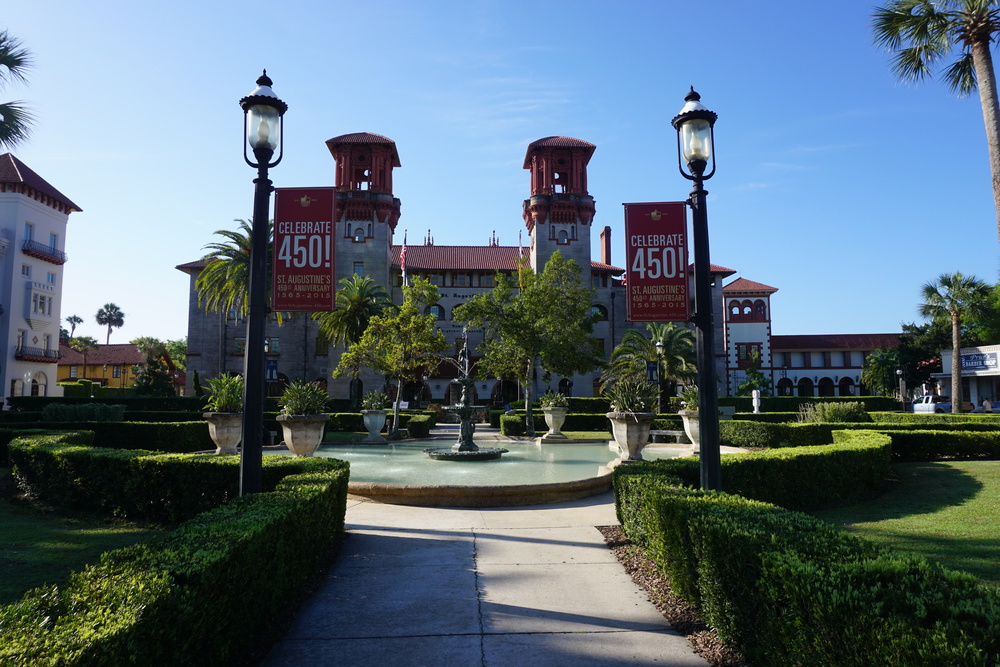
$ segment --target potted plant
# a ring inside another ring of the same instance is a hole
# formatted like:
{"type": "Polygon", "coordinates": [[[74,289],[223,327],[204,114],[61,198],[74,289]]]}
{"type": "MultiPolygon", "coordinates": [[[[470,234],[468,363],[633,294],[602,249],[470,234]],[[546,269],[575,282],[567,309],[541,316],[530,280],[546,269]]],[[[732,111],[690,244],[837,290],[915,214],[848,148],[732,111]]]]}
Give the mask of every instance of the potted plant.
{"type": "Polygon", "coordinates": [[[216,454],[237,454],[237,445],[241,442],[242,428],[242,411],[244,387],[243,376],[226,374],[206,381],[211,393],[203,417],[208,422],[209,434],[216,446],[216,454]]]}
{"type": "Polygon", "coordinates": [[[682,392],[680,396],[683,408],[677,412],[681,416],[685,433],[693,445],[693,453],[700,453],[699,397],[697,385],[688,385],[682,392]]]}
{"type": "Polygon", "coordinates": [[[282,425],[285,446],[297,457],[311,457],[322,440],[326,423],[330,416],[324,413],[327,400],[326,391],[317,384],[295,381],[288,385],[278,401],[281,410],[276,420],[282,425]]]}
{"type": "Polygon", "coordinates": [[[643,460],[641,451],[649,440],[649,434],[655,414],[654,410],[658,399],[658,389],[655,384],[638,375],[628,375],[619,379],[610,386],[605,388],[604,394],[609,399],[612,411],[606,414],[611,423],[613,436],[621,451],[622,462],[643,460]]]}
{"type": "Polygon", "coordinates": [[[565,421],[568,410],[568,400],[566,396],[560,393],[549,390],[539,398],[539,402],[548,428],[548,432],[542,436],[542,440],[566,439],[566,436],[561,432],[561,428],[565,421]]]}
{"type": "Polygon", "coordinates": [[[386,422],[388,401],[387,395],[380,391],[373,391],[366,394],[361,401],[361,411],[365,428],[368,432],[368,436],[362,441],[366,443],[383,443],[387,441],[380,433],[386,422]]]}

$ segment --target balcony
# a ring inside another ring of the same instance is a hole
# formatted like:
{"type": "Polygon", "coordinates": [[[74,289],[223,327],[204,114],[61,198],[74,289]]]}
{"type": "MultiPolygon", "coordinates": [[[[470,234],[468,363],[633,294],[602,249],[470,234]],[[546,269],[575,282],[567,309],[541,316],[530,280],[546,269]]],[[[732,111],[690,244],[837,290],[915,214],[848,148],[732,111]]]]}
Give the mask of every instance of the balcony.
{"type": "Polygon", "coordinates": [[[15,359],[23,361],[27,361],[49,363],[57,363],[60,357],[59,349],[47,349],[35,347],[19,346],[15,349],[15,359]]]}
{"type": "Polygon", "coordinates": [[[27,255],[53,264],[62,265],[69,259],[65,253],[54,248],[32,240],[24,240],[22,247],[22,251],[27,255]]]}

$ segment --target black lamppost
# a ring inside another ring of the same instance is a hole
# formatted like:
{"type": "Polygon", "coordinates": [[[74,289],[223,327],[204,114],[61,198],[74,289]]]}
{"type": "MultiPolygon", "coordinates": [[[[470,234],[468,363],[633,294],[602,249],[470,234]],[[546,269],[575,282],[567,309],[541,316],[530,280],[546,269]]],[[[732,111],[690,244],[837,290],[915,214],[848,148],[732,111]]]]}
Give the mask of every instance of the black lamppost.
{"type": "Polygon", "coordinates": [[[265,363],[264,332],[268,308],[266,301],[266,285],[269,236],[269,205],[272,183],[268,176],[268,169],[280,163],[283,152],[283,115],[288,105],[278,98],[271,88],[272,82],[265,70],[253,92],[239,101],[244,113],[244,127],[245,131],[244,158],[247,163],[258,170],[255,187],[252,228],[246,343],[244,355],[244,377],[245,385],[243,409],[240,495],[260,492],[262,484],[262,440],[265,387],[265,363]],[[247,151],[248,144],[255,160],[249,159],[247,151]]]}
{"type": "Polygon", "coordinates": [[[706,201],[707,192],[704,188],[704,182],[715,174],[713,127],[718,115],[700,104],[700,95],[692,89],[685,97],[685,104],[680,113],[671,120],[672,124],[677,131],[679,170],[686,179],[693,181],[693,188],[687,201],[692,210],[694,246],[695,312],[693,319],[697,332],[697,350],[701,463],[701,489],[721,491],[721,471],[717,388],[715,358],[713,303],[706,201]]]}
{"type": "Polygon", "coordinates": [[[658,340],[655,344],[657,360],[657,369],[658,399],[658,413],[662,415],[665,411],[663,401],[663,396],[664,392],[663,385],[663,360],[662,358],[664,346],[662,340],[658,340]]]}

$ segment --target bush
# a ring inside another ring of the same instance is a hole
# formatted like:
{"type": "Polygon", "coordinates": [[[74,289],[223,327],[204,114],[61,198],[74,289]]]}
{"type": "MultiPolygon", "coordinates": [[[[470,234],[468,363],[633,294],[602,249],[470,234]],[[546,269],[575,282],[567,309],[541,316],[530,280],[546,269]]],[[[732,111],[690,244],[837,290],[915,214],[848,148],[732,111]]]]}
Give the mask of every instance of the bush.
{"type": "Polygon", "coordinates": [[[525,434],[525,427],[524,418],[520,416],[509,416],[505,415],[500,417],[499,423],[501,435],[513,437],[522,436],[525,434]]]}
{"type": "Polygon", "coordinates": [[[433,418],[428,415],[414,415],[409,420],[407,424],[408,437],[419,439],[423,439],[429,436],[433,418]]]}
{"type": "Polygon", "coordinates": [[[810,403],[800,406],[799,421],[809,423],[863,423],[872,421],[861,402],[845,402],[841,403],[810,403]]]}
{"type": "MultiPolygon", "coordinates": [[[[899,409],[900,405],[899,401],[891,397],[870,396],[856,397],[821,397],[823,398],[790,396],[782,397],[770,396],[761,398],[760,411],[765,412],[797,412],[802,404],[819,402],[828,403],[861,402],[867,411],[894,411],[899,409]]],[[[719,407],[735,407],[738,412],[753,412],[752,397],[719,396],[718,401],[719,407]]]]}
{"type": "Polygon", "coordinates": [[[116,405],[93,403],[83,404],[50,404],[45,406],[42,412],[42,422],[60,422],[91,421],[98,422],[123,421],[125,412],[125,406],[120,404],[116,405]]]}

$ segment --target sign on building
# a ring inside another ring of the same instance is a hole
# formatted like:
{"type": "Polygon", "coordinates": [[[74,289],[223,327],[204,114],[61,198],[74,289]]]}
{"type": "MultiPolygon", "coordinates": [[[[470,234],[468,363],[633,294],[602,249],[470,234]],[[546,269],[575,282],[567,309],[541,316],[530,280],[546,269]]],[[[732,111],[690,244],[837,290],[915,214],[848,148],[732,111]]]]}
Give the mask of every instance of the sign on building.
{"type": "Polygon", "coordinates": [[[686,202],[662,202],[658,203],[625,203],[625,216],[627,320],[635,322],[665,322],[688,321],[689,315],[686,202]]]}
{"type": "Polygon", "coordinates": [[[332,187],[317,188],[276,188],[273,245],[272,294],[272,307],[274,311],[287,312],[333,311],[335,305],[334,226],[334,191],[332,187]]]}

